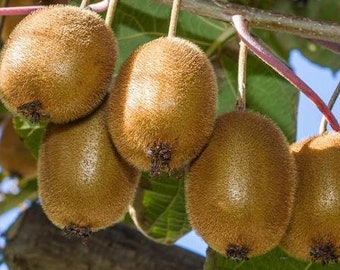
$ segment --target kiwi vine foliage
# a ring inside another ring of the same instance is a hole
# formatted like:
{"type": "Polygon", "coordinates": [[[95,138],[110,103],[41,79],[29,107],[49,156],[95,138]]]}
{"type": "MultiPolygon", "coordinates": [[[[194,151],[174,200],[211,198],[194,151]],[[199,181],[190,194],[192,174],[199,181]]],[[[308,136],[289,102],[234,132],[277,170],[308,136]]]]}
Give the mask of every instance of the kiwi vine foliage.
{"type": "MultiPolygon", "coordinates": [[[[181,12],[179,19],[177,35],[190,40],[197,44],[204,50],[214,47],[210,57],[215,69],[219,86],[219,97],[217,110],[219,114],[233,109],[236,100],[237,90],[237,53],[238,39],[229,24],[208,19],[185,12],[181,12]],[[230,31],[230,36],[221,43],[217,39],[226,31],[230,31]]],[[[143,223],[139,225],[147,236],[161,243],[172,243],[190,230],[190,225],[186,217],[183,184],[175,177],[162,176],[151,180],[145,173],[139,192],[138,200],[135,204],[144,209],[143,223]]],[[[298,93],[291,85],[253,56],[249,56],[247,70],[247,107],[270,117],[279,125],[290,142],[296,141],[296,115],[298,100],[298,93]]],[[[119,56],[115,74],[123,62],[138,46],[156,38],[167,34],[170,12],[170,7],[157,4],[150,0],[120,0],[115,18],[112,25],[119,42],[119,56]]],[[[308,263],[300,262],[286,256],[280,249],[276,248],[268,254],[255,258],[241,264],[228,261],[213,251],[209,249],[205,269],[276,269],[280,270],[317,269],[337,269],[338,265],[333,265],[325,267],[316,264],[309,267],[308,263]]],[[[286,61],[291,48],[298,48],[307,57],[316,63],[336,70],[340,68],[339,57],[328,51],[315,45],[309,41],[288,35],[258,30],[253,32],[263,40],[278,54],[286,61]]],[[[286,0],[282,1],[266,0],[262,1],[250,0],[240,0],[235,2],[260,8],[273,10],[318,19],[339,22],[338,12],[340,8],[340,0],[309,0],[305,6],[301,1],[286,0]]],[[[17,117],[14,122],[18,133],[22,137],[34,156],[38,155],[39,144],[45,126],[33,125],[17,117]]],[[[20,181],[21,192],[17,195],[8,195],[0,206],[0,214],[18,205],[26,199],[36,197],[36,181],[20,181]]],[[[79,4],[80,1],[72,1],[71,4],[79,4]]],[[[0,105],[0,111],[5,112],[4,108],[0,105]]],[[[127,215],[126,222],[131,222],[127,215]]]]}

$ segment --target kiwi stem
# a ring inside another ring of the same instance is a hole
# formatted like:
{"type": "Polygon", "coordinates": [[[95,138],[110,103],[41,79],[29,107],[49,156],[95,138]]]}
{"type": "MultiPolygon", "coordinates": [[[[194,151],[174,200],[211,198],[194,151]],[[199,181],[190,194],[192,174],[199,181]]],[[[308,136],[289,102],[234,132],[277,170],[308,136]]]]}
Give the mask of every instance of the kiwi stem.
{"type": "Polygon", "coordinates": [[[340,54],[340,43],[329,41],[322,40],[318,39],[310,39],[312,42],[329,50],[330,51],[335,53],[340,54]]]}
{"type": "Polygon", "coordinates": [[[9,16],[22,15],[26,15],[38,9],[40,9],[44,7],[45,6],[21,6],[19,7],[8,7],[0,8],[0,16],[9,16]]]}
{"type": "Polygon", "coordinates": [[[108,27],[112,27],[111,26],[114,16],[115,12],[117,8],[117,5],[119,0],[110,0],[109,3],[109,4],[105,19],[105,23],[108,27]]]}
{"type": "Polygon", "coordinates": [[[82,0],[80,7],[80,8],[84,8],[88,5],[89,1],[90,0],[82,0]]]}
{"type": "Polygon", "coordinates": [[[331,111],[319,96],[303,81],[285,64],[267,48],[261,44],[252,36],[248,30],[244,17],[240,15],[233,15],[232,20],[233,24],[240,38],[248,47],[250,51],[251,51],[264,62],[275,70],[279,74],[288,81],[299,90],[305,94],[318,108],[325,117],[331,126],[334,131],[340,131],[340,127],[338,122],[331,111]]]}
{"type": "Polygon", "coordinates": [[[105,12],[108,8],[109,4],[109,0],[103,0],[97,3],[92,4],[88,6],[91,10],[98,13],[105,12]]]}
{"type": "Polygon", "coordinates": [[[239,52],[238,65],[238,90],[239,96],[237,102],[237,110],[245,110],[246,106],[246,76],[247,56],[247,47],[245,43],[241,40],[239,44],[240,44],[239,52]]]}
{"type": "MultiPolygon", "coordinates": [[[[337,99],[340,93],[340,82],[339,82],[335,90],[332,95],[330,100],[328,104],[328,108],[331,110],[332,110],[337,99]]],[[[319,133],[320,135],[324,133],[326,131],[327,127],[327,119],[323,116],[320,123],[319,133]]]]}
{"type": "Polygon", "coordinates": [[[181,0],[173,0],[173,2],[170,19],[169,29],[168,33],[168,37],[172,37],[176,36],[176,33],[178,20],[180,9],[181,4],[181,0]]]}

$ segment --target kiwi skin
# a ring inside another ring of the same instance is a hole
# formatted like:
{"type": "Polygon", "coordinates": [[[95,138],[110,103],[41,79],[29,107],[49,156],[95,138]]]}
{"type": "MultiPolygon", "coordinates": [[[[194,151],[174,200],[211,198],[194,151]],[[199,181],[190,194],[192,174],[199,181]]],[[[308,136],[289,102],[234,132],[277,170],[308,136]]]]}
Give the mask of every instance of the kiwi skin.
{"type": "Polygon", "coordinates": [[[198,155],[212,133],[216,117],[216,108],[217,86],[214,71],[206,55],[194,44],[186,40],[176,37],[161,37],[139,47],[126,61],[121,68],[110,96],[108,112],[108,126],[112,139],[118,150],[125,159],[141,170],[150,171],[152,175],[157,175],[162,171],[168,171],[181,169],[198,155]]]}
{"type": "Polygon", "coordinates": [[[49,123],[40,149],[38,163],[38,188],[43,210],[52,223],[69,234],[77,234],[81,237],[85,237],[91,233],[109,226],[117,222],[122,218],[134,196],[139,177],[139,172],[124,161],[117,153],[112,144],[105,125],[105,109],[101,106],[95,113],[86,118],[63,125],[49,123]]]}
{"type": "Polygon", "coordinates": [[[296,185],[296,171],[294,159],[289,151],[289,146],[282,132],[272,121],[257,113],[246,111],[233,111],[218,117],[212,137],[208,145],[201,154],[192,164],[188,173],[185,192],[186,192],[187,213],[192,226],[211,248],[231,259],[238,260],[246,260],[251,257],[265,254],[278,244],[286,229],[291,215],[296,185]]]}
{"type": "Polygon", "coordinates": [[[340,147],[340,133],[328,133],[326,134],[312,137],[293,144],[291,146],[291,150],[296,160],[298,175],[298,183],[297,194],[291,221],[287,231],[280,244],[281,247],[291,256],[301,260],[320,262],[323,264],[338,262],[340,254],[340,171],[339,165],[340,147]]]}
{"type": "Polygon", "coordinates": [[[10,118],[5,119],[2,126],[2,136],[0,142],[0,163],[3,170],[5,172],[11,176],[21,178],[30,179],[36,177],[37,173],[37,161],[26,147],[23,142],[16,133],[13,125],[13,121],[12,117],[8,117],[10,118]]]}
{"type": "Polygon", "coordinates": [[[20,114],[33,122],[38,122],[42,120],[48,120],[54,123],[66,123],[87,115],[99,105],[106,94],[112,75],[117,56],[117,42],[112,30],[106,26],[103,19],[97,14],[89,10],[73,6],[53,5],[34,12],[23,19],[12,32],[8,41],[5,45],[1,55],[0,70],[0,97],[9,111],[20,114]]]}

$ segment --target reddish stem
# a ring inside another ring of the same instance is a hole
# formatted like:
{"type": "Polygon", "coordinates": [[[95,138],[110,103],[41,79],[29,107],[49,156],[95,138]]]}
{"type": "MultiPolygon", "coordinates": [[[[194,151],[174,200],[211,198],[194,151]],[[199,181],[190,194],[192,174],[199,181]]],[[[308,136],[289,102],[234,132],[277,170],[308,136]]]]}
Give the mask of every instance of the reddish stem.
{"type": "Polygon", "coordinates": [[[108,8],[109,4],[109,0],[103,0],[97,3],[92,4],[88,6],[91,10],[96,12],[98,13],[105,12],[108,8]]]}
{"type": "MultiPolygon", "coordinates": [[[[0,8],[0,16],[7,16],[22,15],[26,15],[38,9],[45,7],[40,5],[38,6],[31,6],[11,7],[6,7],[0,8]]],[[[97,3],[92,4],[88,6],[87,7],[94,11],[98,13],[103,12],[107,10],[109,1],[108,0],[104,0],[97,3]]]]}
{"type": "Polygon", "coordinates": [[[40,9],[44,7],[45,6],[22,6],[20,7],[8,7],[0,8],[0,16],[7,16],[22,15],[26,15],[38,9],[40,9]]]}
{"type": "Polygon", "coordinates": [[[240,15],[233,15],[232,20],[233,24],[240,38],[248,47],[250,51],[251,51],[263,61],[270,66],[283,77],[299,90],[305,94],[318,108],[325,117],[334,131],[340,131],[340,127],[338,122],[331,111],[328,107],[318,95],[305,83],[285,64],[265,47],[258,42],[250,33],[247,28],[244,17],[240,15]]]}
{"type": "Polygon", "coordinates": [[[333,42],[325,40],[315,39],[309,39],[316,44],[321,46],[329,50],[338,54],[340,54],[340,43],[333,42]]]}

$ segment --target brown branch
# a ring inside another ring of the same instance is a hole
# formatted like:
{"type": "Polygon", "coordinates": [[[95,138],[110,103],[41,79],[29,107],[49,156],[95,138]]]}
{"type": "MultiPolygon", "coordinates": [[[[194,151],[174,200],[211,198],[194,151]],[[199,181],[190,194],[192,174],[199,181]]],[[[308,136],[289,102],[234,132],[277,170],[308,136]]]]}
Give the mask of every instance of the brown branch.
{"type": "MultiPolygon", "coordinates": [[[[313,20],[306,18],[277,13],[235,4],[231,3],[221,3],[216,0],[182,0],[181,8],[189,12],[202,16],[226,22],[231,22],[232,15],[242,15],[247,21],[249,23],[249,27],[257,28],[269,30],[277,32],[282,32],[296,35],[307,38],[334,42],[339,43],[340,39],[340,24],[313,20]]],[[[154,0],[154,2],[171,5],[173,0],[154,0]]]]}
{"type": "Polygon", "coordinates": [[[51,224],[41,210],[40,206],[36,205],[25,212],[20,220],[11,228],[7,234],[8,238],[6,248],[4,252],[5,261],[11,269],[40,270],[46,269],[53,270],[67,269],[78,270],[83,270],[87,269],[96,270],[129,270],[133,269],[144,270],[185,270],[189,269],[194,270],[202,270],[205,258],[175,246],[167,246],[156,243],[148,239],[137,231],[129,227],[119,224],[111,228],[94,233],[89,239],[86,244],[82,244],[79,239],[69,239],[64,236],[60,230],[51,224]]]}

